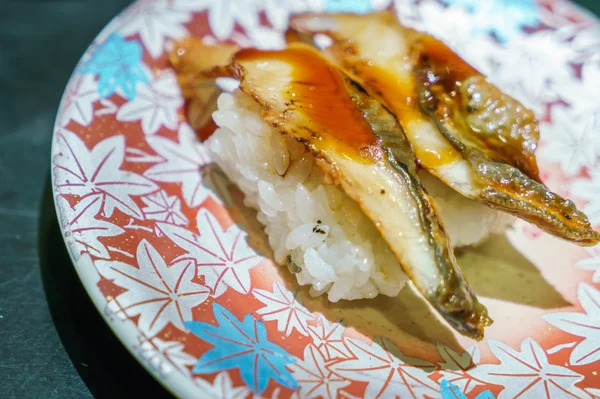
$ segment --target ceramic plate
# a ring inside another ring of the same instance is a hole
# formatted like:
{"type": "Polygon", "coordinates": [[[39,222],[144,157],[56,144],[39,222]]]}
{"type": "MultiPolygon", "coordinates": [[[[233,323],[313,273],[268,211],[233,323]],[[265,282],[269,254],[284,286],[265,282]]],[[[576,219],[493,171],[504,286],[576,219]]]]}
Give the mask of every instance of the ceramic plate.
{"type": "Polygon", "coordinates": [[[165,57],[165,47],[174,39],[193,34],[208,43],[231,41],[243,46],[280,47],[289,13],[312,10],[366,12],[373,9],[393,8],[404,23],[440,37],[505,90],[535,110],[542,124],[542,141],[537,153],[546,183],[558,193],[573,199],[600,226],[600,28],[592,17],[566,2],[550,0],[422,0],[288,0],[157,0],[135,2],[104,29],[84,55],[66,88],[55,126],[52,163],[54,196],[64,238],[78,273],[94,303],[122,342],[153,376],[177,396],[185,398],[372,398],[600,398],[600,249],[584,249],[543,234],[535,227],[519,221],[503,237],[460,253],[460,265],[496,321],[480,345],[451,332],[409,288],[396,297],[332,304],[321,298],[311,298],[287,271],[260,255],[266,243],[252,211],[244,207],[242,196],[211,161],[201,142],[213,129],[208,109],[187,122],[180,90],[165,57]],[[199,139],[189,123],[199,127],[199,139]]]}

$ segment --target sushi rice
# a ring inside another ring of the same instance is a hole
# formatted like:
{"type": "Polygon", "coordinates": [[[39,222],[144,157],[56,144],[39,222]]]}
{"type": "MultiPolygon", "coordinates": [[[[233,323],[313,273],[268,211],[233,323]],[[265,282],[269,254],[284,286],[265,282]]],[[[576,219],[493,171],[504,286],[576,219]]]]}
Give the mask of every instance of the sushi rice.
{"type": "MultiPolygon", "coordinates": [[[[213,159],[245,195],[245,204],[257,210],[257,218],[264,226],[277,263],[288,266],[295,274],[300,285],[311,285],[311,295],[327,294],[332,302],[374,297],[381,293],[388,296],[396,296],[408,280],[395,256],[370,219],[361,211],[360,207],[341,190],[328,184],[325,177],[304,145],[270,127],[261,118],[259,105],[242,91],[236,89],[232,94],[223,92],[218,99],[218,109],[212,114],[218,128],[206,143],[213,159]]],[[[504,231],[513,218],[462,197],[433,177],[422,172],[425,186],[434,197],[453,242],[461,246],[474,244],[484,239],[491,233],[504,231]]]]}

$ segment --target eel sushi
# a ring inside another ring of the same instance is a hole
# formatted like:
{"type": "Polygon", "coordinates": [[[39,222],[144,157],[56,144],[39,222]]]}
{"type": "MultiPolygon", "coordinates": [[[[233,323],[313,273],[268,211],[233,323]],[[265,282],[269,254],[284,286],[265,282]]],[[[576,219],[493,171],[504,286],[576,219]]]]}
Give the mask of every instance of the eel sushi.
{"type": "Polygon", "coordinates": [[[479,341],[492,321],[460,271],[453,248],[478,243],[492,233],[504,231],[516,216],[535,224],[546,232],[581,245],[592,245],[600,241],[600,235],[572,202],[553,193],[541,182],[535,155],[540,132],[534,113],[504,93],[437,39],[401,26],[391,13],[358,14],[302,14],[291,17],[285,50],[240,49],[233,46],[208,47],[193,39],[185,39],[171,48],[170,57],[188,102],[200,101],[202,110],[210,109],[218,129],[204,142],[213,159],[245,195],[245,203],[258,211],[257,219],[263,224],[277,263],[286,265],[302,285],[310,285],[312,295],[326,294],[331,301],[371,298],[380,294],[396,296],[408,280],[454,330],[479,341]],[[219,95],[215,105],[209,102],[217,97],[216,78],[236,79],[240,86],[219,95]],[[329,44],[318,45],[324,34],[329,44]]]}
{"type": "Polygon", "coordinates": [[[420,166],[462,195],[489,207],[521,218],[558,237],[585,246],[594,245],[600,241],[600,234],[593,230],[586,215],[576,209],[573,203],[552,192],[542,184],[535,156],[539,135],[539,127],[534,113],[487,81],[485,77],[441,42],[428,35],[403,27],[391,13],[383,12],[361,16],[350,14],[305,14],[292,17],[287,37],[290,42],[300,41],[316,44],[317,35],[326,35],[332,44],[323,49],[328,58],[346,71],[370,93],[394,113],[413,147],[420,166]]]}
{"type": "Polygon", "coordinates": [[[264,224],[277,261],[288,265],[302,284],[308,283],[318,292],[327,292],[330,300],[371,297],[380,292],[394,296],[408,276],[416,288],[447,322],[459,332],[475,339],[482,339],[484,327],[491,324],[486,308],[479,302],[458,268],[449,239],[432,198],[424,190],[417,174],[417,162],[411,146],[394,116],[359,85],[309,45],[295,44],[283,50],[269,51],[242,49],[236,53],[228,67],[218,67],[206,75],[232,77],[240,81],[239,89],[232,95],[225,93],[219,98],[218,110],[213,116],[219,128],[207,141],[212,157],[244,192],[248,203],[259,210],[259,220],[264,224]]]}

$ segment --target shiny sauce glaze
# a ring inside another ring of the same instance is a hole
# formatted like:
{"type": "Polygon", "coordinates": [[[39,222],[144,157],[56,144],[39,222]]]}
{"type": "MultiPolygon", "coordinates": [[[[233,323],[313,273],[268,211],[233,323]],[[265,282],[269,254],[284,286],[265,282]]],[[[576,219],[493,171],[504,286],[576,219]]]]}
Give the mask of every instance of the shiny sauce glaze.
{"type": "MultiPolygon", "coordinates": [[[[341,72],[315,50],[307,46],[296,44],[284,50],[270,51],[251,49],[243,49],[236,54],[233,67],[256,70],[262,70],[262,74],[251,73],[241,82],[249,87],[249,94],[263,104],[265,96],[256,96],[251,92],[259,86],[245,80],[261,75],[265,80],[266,89],[284,98],[283,105],[274,99],[264,105],[271,111],[267,116],[272,124],[276,126],[285,123],[288,130],[292,124],[298,127],[291,132],[299,140],[321,149],[332,145],[337,152],[349,158],[375,161],[381,158],[380,141],[373,133],[364,116],[356,107],[346,90],[341,72]]],[[[242,76],[244,71],[237,71],[237,75],[242,76]]]]}
{"type": "Polygon", "coordinates": [[[375,65],[362,64],[354,67],[354,74],[362,77],[361,81],[370,93],[375,93],[375,97],[379,98],[397,118],[409,139],[412,143],[419,162],[428,168],[438,168],[444,165],[452,163],[462,158],[460,152],[451,146],[440,147],[433,145],[420,145],[419,126],[428,123],[420,111],[415,87],[412,80],[405,80],[390,72],[386,69],[375,65]]]}
{"type": "Polygon", "coordinates": [[[471,66],[442,42],[428,35],[415,33],[413,39],[413,54],[418,61],[425,62],[436,65],[445,72],[445,78],[444,83],[449,91],[454,90],[458,84],[470,77],[475,76],[482,76],[481,73],[471,66]]]}
{"type": "MultiPolygon", "coordinates": [[[[461,153],[442,138],[436,141],[428,140],[423,141],[421,135],[424,129],[428,129],[429,121],[420,109],[416,84],[412,70],[410,51],[399,49],[396,54],[372,57],[363,54],[363,49],[369,43],[364,43],[360,37],[350,40],[338,37],[331,32],[327,33],[335,40],[333,45],[326,49],[326,53],[355,79],[363,85],[371,95],[380,101],[395,115],[409,140],[413,143],[413,147],[419,163],[429,169],[435,169],[462,159],[461,153]]],[[[397,26],[385,30],[384,34],[396,36],[392,41],[404,41],[408,32],[397,26]]]]}
{"type": "Polygon", "coordinates": [[[540,181],[539,171],[534,153],[539,139],[539,127],[534,113],[487,81],[485,77],[439,40],[425,34],[416,34],[414,41],[413,52],[417,77],[420,82],[418,90],[428,90],[437,103],[438,114],[452,121],[460,135],[460,139],[466,148],[476,148],[492,160],[506,163],[517,168],[535,181],[540,181]]]}

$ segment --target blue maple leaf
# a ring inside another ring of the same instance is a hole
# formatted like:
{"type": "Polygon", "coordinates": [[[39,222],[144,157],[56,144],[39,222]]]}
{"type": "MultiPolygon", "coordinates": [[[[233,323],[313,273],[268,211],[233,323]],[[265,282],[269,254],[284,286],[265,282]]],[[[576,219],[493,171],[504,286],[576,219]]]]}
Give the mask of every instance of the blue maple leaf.
{"type": "Polygon", "coordinates": [[[468,10],[473,13],[476,21],[473,33],[494,33],[501,42],[505,42],[511,39],[512,36],[526,27],[534,27],[540,23],[539,6],[535,0],[441,0],[446,4],[450,5],[455,4],[462,5],[468,10]]]}
{"type": "MultiPolygon", "coordinates": [[[[442,399],[468,399],[466,395],[455,385],[447,380],[443,379],[440,384],[440,390],[442,399]]],[[[478,394],[475,399],[495,399],[491,391],[487,390],[478,394]]]]}
{"type": "Polygon", "coordinates": [[[101,97],[105,98],[113,94],[117,88],[121,88],[124,94],[129,100],[133,100],[136,95],[136,86],[138,82],[147,83],[149,79],[142,67],[142,57],[143,53],[141,45],[135,40],[128,41],[116,34],[112,34],[107,39],[92,50],[91,58],[82,65],[80,72],[83,73],[95,74],[99,76],[98,85],[98,90],[101,97]]]}
{"type": "Polygon", "coordinates": [[[325,11],[333,13],[345,12],[360,13],[366,13],[372,10],[372,8],[370,0],[327,0],[325,4],[325,11]]]}
{"type": "Polygon", "coordinates": [[[215,346],[203,354],[193,368],[193,372],[202,374],[237,368],[239,369],[243,381],[254,393],[261,394],[266,388],[270,378],[284,386],[294,390],[298,389],[298,384],[285,366],[296,362],[295,358],[289,354],[282,348],[268,341],[266,330],[264,323],[255,319],[249,313],[241,322],[231,313],[221,305],[213,303],[213,311],[218,325],[194,321],[185,322],[186,327],[199,338],[215,346]]]}

